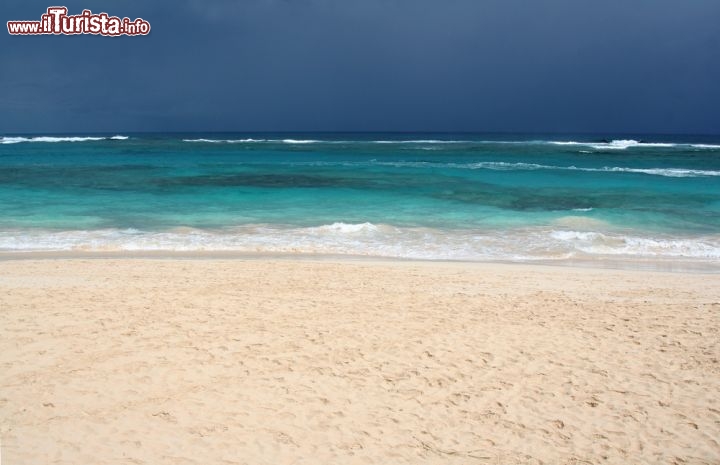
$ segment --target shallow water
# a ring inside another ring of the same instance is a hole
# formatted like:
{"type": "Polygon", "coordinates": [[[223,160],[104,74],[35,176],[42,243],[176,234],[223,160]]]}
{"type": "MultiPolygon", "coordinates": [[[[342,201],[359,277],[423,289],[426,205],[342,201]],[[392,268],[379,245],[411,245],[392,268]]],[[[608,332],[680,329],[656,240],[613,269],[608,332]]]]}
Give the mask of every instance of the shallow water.
{"type": "Polygon", "coordinates": [[[575,260],[601,257],[699,261],[714,265],[720,258],[720,141],[705,137],[639,137],[628,138],[449,135],[350,134],[258,135],[236,134],[130,134],[119,136],[5,136],[0,139],[0,251],[83,250],[289,252],[436,259],[483,260],[575,260]]]}

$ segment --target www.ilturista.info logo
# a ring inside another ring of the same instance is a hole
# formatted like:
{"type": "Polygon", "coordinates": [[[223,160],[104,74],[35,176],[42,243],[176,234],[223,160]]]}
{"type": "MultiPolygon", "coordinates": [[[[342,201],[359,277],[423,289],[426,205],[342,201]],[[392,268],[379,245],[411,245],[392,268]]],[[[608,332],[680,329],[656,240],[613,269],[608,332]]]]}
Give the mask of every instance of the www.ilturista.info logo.
{"type": "Polygon", "coordinates": [[[49,7],[46,14],[43,14],[40,21],[7,21],[8,32],[12,35],[55,35],[64,34],[68,35],[83,34],[89,34],[109,36],[119,36],[126,35],[131,36],[148,34],[151,28],[150,23],[140,18],[133,20],[111,16],[106,13],[93,14],[90,10],[83,10],[81,14],[72,16],[67,15],[68,9],[64,7],[49,7]]]}

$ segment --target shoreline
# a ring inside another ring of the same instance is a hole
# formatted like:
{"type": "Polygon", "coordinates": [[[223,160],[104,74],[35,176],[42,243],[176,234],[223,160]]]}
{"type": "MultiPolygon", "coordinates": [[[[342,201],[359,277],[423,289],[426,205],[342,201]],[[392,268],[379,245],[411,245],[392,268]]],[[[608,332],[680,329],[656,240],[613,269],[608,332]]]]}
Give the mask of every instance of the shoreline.
{"type": "Polygon", "coordinates": [[[391,257],[363,255],[274,252],[194,251],[144,251],[0,251],[0,263],[5,261],[42,260],[121,260],[125,259],[136,260],[253,260],[350,263],[400,263],[455,264],[472,266],[497,265],[583,269],[602,269],[624,271],[716,275],[720,274],[720,261],[680,260],[675,258],[651,259],[605,257],[573,259],[501,260],[464,260],[391,257]]]}

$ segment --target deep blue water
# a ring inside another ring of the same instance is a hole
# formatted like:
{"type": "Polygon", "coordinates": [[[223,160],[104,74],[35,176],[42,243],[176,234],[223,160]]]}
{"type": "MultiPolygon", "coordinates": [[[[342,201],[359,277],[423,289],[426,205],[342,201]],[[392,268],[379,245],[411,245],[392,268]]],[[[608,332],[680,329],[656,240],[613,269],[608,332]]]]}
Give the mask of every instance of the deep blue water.
{"type": "Polygon", "coordinates": [[[509,260],[596,258],[682,258],[716,263],[720,258],[720,139],[711,137],[635,136],[538,136],[419,134],[126,134],[122,136],[5,136],[0,139],[0,250],[224,250],[274,252],[338,253],[432,259],[509,260]]]}

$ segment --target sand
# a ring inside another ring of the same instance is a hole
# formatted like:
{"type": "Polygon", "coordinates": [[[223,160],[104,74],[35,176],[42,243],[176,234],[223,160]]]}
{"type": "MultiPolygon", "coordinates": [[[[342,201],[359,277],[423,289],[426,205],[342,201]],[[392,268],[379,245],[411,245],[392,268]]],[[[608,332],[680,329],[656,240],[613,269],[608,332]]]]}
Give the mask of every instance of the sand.
{"type": "Polygon", "coordinates": [[[403,262],[183,259],[48,259],[0,261],[0,438],[3,464],[500,464],[681,464],[720,463],[720,275],[665,273],[516,265],[403,262]]]}

